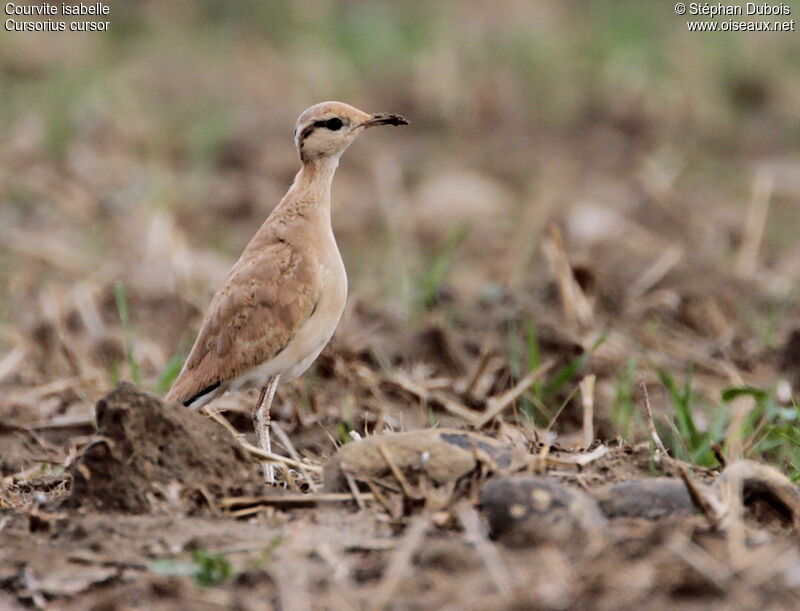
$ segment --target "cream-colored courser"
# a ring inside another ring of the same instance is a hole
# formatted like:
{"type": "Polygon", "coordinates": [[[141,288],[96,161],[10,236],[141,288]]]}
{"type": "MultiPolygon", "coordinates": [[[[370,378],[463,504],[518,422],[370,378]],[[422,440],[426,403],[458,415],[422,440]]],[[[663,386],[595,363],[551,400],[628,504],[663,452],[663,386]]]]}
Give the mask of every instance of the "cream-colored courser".
{"type": "MultiPolygon", "coordinates": [[[[368,114],[341,102],[324,102],[311,107],[300,115],[293,135],[303,164],[289,190],[252,239],[212,299],[196,341],[180,374],[165,398],[197,410],[225,392],[255,387],[262,389],[255,409],[255,426],[260,448],[270,451],[270,406],[279,381],[288,381],[302,374],[318,356],[333,334],[345,306],[348,279],[331,227],[330,196],[332,179],[342,154],[363,129],[378,125],[407,125],[408,121],[397,115],[384,113],[368,114]]],[[[272,466],[266,462],[261,467],[268,482],[275,481],[272,466]]]]}

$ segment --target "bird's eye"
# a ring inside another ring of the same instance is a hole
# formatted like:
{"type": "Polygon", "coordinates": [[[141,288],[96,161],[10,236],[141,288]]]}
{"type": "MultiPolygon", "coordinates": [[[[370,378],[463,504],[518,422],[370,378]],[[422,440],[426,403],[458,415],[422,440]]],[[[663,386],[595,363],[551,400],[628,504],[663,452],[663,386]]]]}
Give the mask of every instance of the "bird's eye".
{"type": "Polygon", "coordinates": [[[325,127],[330,130],[336,131],[342,128],[343,124],[342,120],[336,117],[327,120],[325,127]]]}

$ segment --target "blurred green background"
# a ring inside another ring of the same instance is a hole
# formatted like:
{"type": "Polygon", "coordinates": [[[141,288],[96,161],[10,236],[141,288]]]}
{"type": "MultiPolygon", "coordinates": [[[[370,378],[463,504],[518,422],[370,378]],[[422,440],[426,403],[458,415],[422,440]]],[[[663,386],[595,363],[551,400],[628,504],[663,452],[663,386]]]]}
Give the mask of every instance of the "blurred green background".
{"type": "MultiPolygon", "coordinates": [[[[56,234],[82,257],[110,256],[129,239],[139,244],[137,224],[153,210],[168,210],[189,243],[234,255],[281,195],[297,165],[290,133],[297,114],[317,100],[340,99],[371,111],[403,112],[414,126],[362,140],[347,157],[336,185],[336,223],[354,275],[373,275],[446,242],[461,221],[503,239],[487,248],[501,250],[528,207],[541,204],[543,216],[559,216],[575,201],[589,198],[619,209],[660,191],[677,190],[690,209],[737,209],[749,196],[757,166],[770,164],[778,181],[768,236],[789,249],[796,231],[800,133],[800,47],[796,33],[748,34],[690,33],[669,4],[617,0],[589,2],[492,2],[226,1],[168,2],[111,2],[110,33],[2,33],[0,40],[1,223],[7,232],[18,228],[42,237],[56,234]],[[365,244],[378,237],[393,250],[408,248],[410,231],[415,247],[390,263],[362,261],[365,244]],[[109,220],[125,225],[127,237],[109,226],[109,220]]],[[[497,274],[490,263],[471,270],[497,274]]],[[[394,289],[406,281],[389,274],[394,289]]]]}

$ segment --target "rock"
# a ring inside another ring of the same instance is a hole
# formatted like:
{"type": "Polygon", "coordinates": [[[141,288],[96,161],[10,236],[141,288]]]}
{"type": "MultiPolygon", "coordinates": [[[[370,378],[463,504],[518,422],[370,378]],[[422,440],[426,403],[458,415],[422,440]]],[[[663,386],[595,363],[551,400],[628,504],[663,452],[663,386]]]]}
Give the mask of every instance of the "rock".
{"type": "Polygon", "coordinates": [[[583,544],[594,544],[601,540],[607,522],[594,499],[585,493],[544,477],[522,476],[491,479],[481,493],[480,501],[483,513],[488,520],[491,537],[513,547],[532,546],[547,543],[562,543],[573,541],[583,544]]]}
{"type": "Polygon", "coordinates": [[[503,468],[511,465],[513,449],[493,439],[470,432],[446,429],[435,429],[378,435],[342,446],[326,465],[324,473],[324,487],[326,491],[344,491],[348,489],[346,475],[359,479],[383,478],[392,474],[386,455],[409,481],[414,481],[424,474],[435,484],[439,485],[456,480],[473,471],[482,463],[503,468]]]}
{"type": "Polygon", "coordinates": [[[599,489],[593,493],[605,515],[609,518],[625,517],[655,520],[677,513],[693,514],[696,509],[683,481],[678,479],[662,477],[624,482],[599,489]]]}
{"type": "Polygon", "coordinates": [[[74,484],[65,505],[131,513],[146,513],[162,509],[191,513],[208,511],[209,495],[214,498],[259,493],[263,488],[255,464],[236,444],[228,432],[202,415],[190,410],[166,405],[154,396],[141,391],[129,383],[121,383],[96,404],[96,417],[99,437],[86,448],[83,454],[70,469],[74,484]]]}

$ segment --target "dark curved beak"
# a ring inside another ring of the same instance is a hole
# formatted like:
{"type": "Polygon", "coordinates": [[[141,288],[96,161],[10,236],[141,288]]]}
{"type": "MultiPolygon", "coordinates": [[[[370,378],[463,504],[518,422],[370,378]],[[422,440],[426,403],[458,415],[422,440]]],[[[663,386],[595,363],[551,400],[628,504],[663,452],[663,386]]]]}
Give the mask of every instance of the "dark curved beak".
{"type": "Polygon", "coordinates": [[[387,113],[374,113],[368,120],[361,124],[362,127],[367,128],[378,125],[392,125],[396,126],[405,125],[409,125],[409,121],[400,115],[387,113]]]}

